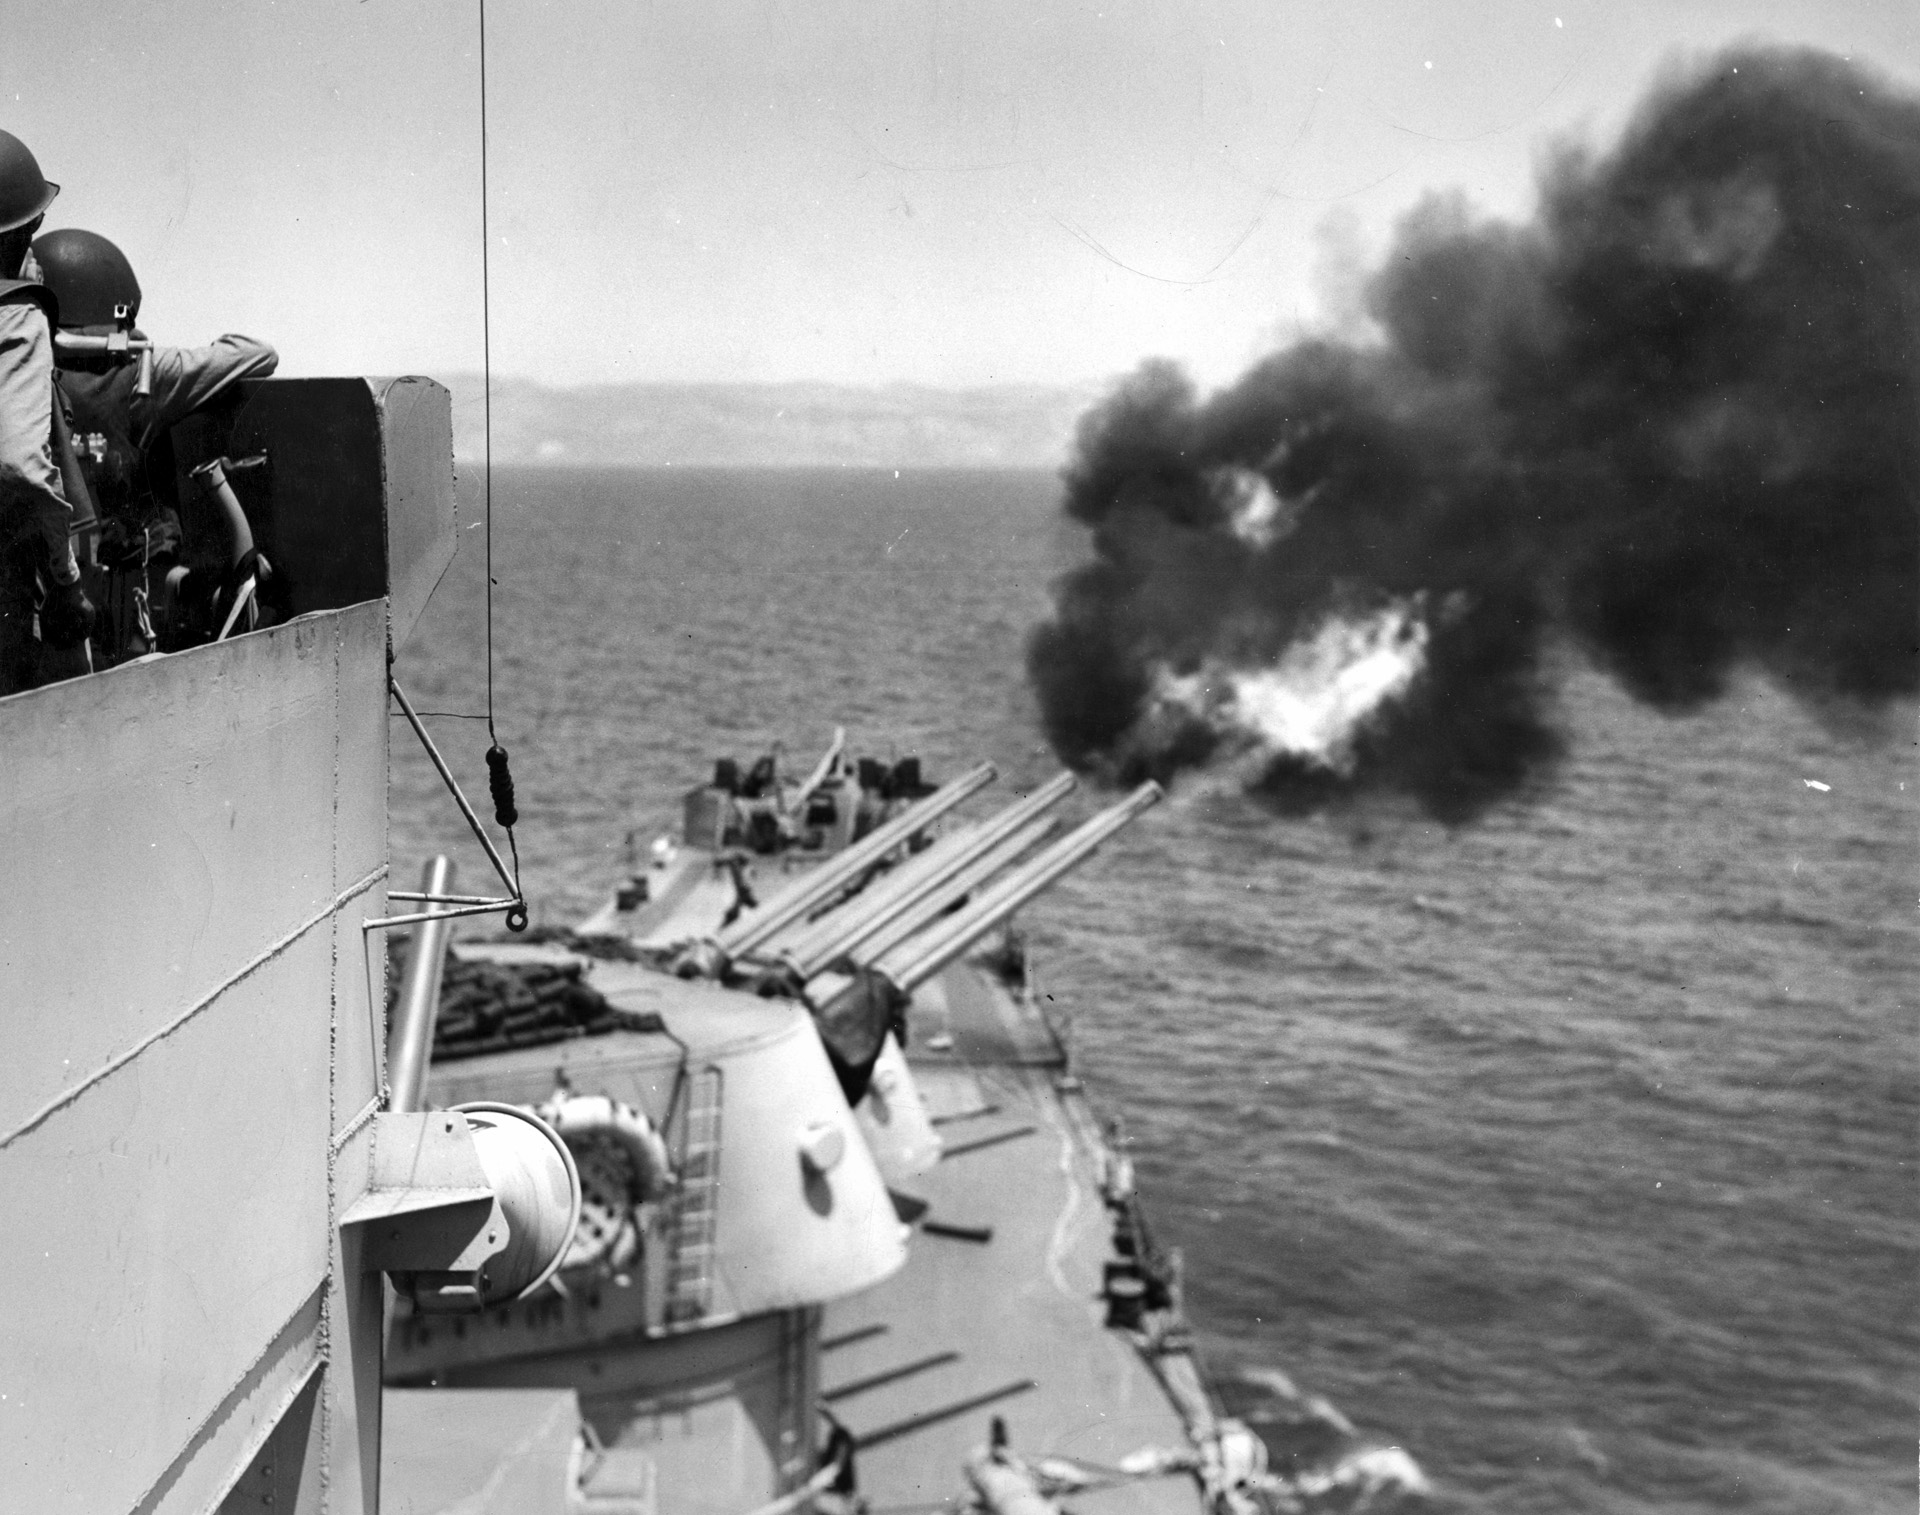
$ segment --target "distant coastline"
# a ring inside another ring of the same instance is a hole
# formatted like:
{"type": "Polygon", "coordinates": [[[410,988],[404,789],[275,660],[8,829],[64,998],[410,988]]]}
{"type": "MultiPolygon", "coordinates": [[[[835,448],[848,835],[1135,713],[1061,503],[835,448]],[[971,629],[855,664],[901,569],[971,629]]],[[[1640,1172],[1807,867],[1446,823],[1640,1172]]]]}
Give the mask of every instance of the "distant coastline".
{"type": "MultiPolygon", "coordinates": [[[[1106,387],[1096,382],[1057,386],[1013,385],[950,389],[905,384],[867,387],[822,383],[710,384],[645,383],[554,388],[523,379],[495,377],[492,398],[492,450],[496,464],[568,466],[791,466],[1055,468],[1064,463],[1075,423],[1106,387]]],[[[484,419],[480,376],[466,373],[445,379],[454,394],[455,454],[463,464],[483,456],[484,419]]]]}

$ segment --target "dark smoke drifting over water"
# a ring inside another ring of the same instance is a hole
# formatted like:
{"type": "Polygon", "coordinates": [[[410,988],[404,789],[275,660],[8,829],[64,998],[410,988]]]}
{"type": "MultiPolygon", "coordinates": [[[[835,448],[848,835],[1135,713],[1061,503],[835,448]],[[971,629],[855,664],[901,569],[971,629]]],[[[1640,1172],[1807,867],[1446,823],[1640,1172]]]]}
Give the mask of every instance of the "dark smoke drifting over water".
{"type": "Polygon", "coordinates": [[[1382,342],[1304,341],[1203,401],[1173,365],[1149,362],[1082,422],[1064,508],[1094,529],[1095,558],[1056,586],[1056,618],[1033,635],[1028,658],[1050,740],[1066,762],[1123,780],[1231,760],[1276,808],[1296,812],[1382,790],[1409,794],[1443,821],[1464,821],[1546,773],[1560,749],[1544,672],[1547,639],[1567,636],[1641,700],[1677,714],[1715,698],[1739,667],[1756,667],[1806,699],[1874,704],[1920,686],[1920,391],[1920,102],[1837,58],[1745,48],[1657,89],[1609,156],[1563,151],[1544,174],[1539,216],[1525,227],[1475,220],[1461,199],[1431,199],[1409,217],[1367,296],[1382,342]]]}

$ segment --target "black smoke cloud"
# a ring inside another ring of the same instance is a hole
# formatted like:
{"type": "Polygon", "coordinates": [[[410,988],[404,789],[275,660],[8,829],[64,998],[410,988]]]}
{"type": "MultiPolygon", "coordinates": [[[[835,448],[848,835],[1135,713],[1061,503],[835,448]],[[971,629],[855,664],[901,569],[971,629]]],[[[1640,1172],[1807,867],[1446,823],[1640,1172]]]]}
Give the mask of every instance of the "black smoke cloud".
{"type": "Polygon", "coordinates": [[[1863,69],[1812,52],[1742,48],[1657,88],[1609,155],[1563,149],[1542,173],[1540,213],[1526,226],[1478,221],[1458,198],[1431,199],[1408,219],[1366,295],[1381,341],[1307,341],[1266,359],[1230,388],[1203,400],[1171,364],[1147,363],[1081,422],[1064,508],[1093,529],[1094,559],[1056,585],[1056,617],[1033,634],[1027,658],[1049,737],[1064,761],[1123,781],[1207,762],[1222,740],[1209,726],[1153,700],[1154,670],[1265,665],[1327,617],[1420,595],[1429,612],[1428,668],[1361,733],[1347,773],[1283,758],[1266,763],[1253,788],[1286,811],[1397,790],[1447,821],[1462,821],[1546,775],[1561,748],[1544,674],[1549,639],[1569,637],[1639,699],[1673,713],[1698,708],[1750,666],[1811,701],[1878,703],[1917,688],[1915,568],[1920,565],[1920,103],[1863,69]],[[1234,530],[1229,469],[1260,474],[1283,507],[1272,541],[1234,530]]]}

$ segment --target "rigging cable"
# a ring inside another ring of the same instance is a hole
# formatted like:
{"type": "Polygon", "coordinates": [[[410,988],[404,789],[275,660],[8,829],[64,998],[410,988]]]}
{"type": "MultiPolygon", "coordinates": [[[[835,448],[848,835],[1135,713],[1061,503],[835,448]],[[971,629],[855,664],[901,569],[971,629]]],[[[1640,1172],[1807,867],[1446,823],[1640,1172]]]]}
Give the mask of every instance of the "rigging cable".
{"type": "Polygon", "coordinates": [[[485,18],[485,0],[478,0],[479,32],[480,156],[481,173],[483,364],[483,507],[485,522],[485,618],[488,728],[490,741],[498,747],[497,733],[494,728],[492,515],[491,510],[491,378],[490,355],[490,236],[488,220],[488,137],[485,18]]]}
{"type": "MultiPolygon", "coordinates": [[[[513,862],[514,894],[524,900],[520,879],[520,863],[514,831],[518,814],[507,750],[499,742],[494,716],[492,471],[491,458],[490,261],[487,88],[486,57],[485,0],[477,0],[479,61],[483,316],[483,509],[485,520],[485,615],[488,749],[485,755],[496,822],[506,830],[513,862]]],[[[524,930],[526,915],[524,908],[508,919],[509,926],[524,930]]]]}
{"type": "Polygon", "coordinates": [[[498,741],[494,707],[492,519],[491,481],[490,234],[488,224],[488,135],[485,54],[485,0],[479,0],[481,174],[484,454],[483,459],[483,510],[486,527],[485,644],[487,699],[485,716],[453,711],[435,711],[428,714],[454,719],[485,720],[490,743],[485,755],[496,823],[506,831],[513,862],[510,872],[421,720],[396,681],[389,653],[388,688],[499,877],[512,894],[500,900],[430,893],[392,893],[390,897],[428,904],[429,910],[364,921],[363,930],[385,929],[504,909],[509,932],[525,932],[529,923],[514,829],[518,816],[507,751],[498,741]]]}

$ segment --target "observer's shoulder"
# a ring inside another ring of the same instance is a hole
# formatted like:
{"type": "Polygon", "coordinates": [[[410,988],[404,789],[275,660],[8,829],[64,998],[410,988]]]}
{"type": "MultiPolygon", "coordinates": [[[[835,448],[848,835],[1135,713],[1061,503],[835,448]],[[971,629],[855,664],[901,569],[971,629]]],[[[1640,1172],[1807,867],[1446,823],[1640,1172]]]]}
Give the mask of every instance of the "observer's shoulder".
{"type": "Polygon", "coordinates": [[[51,316],[45,302],[35,292],[38,286],[19,284],[12,288],[0,288],[0,338],[13,345],[24,343],[37,348],[44,347],[51,355],[51,316]]]}

